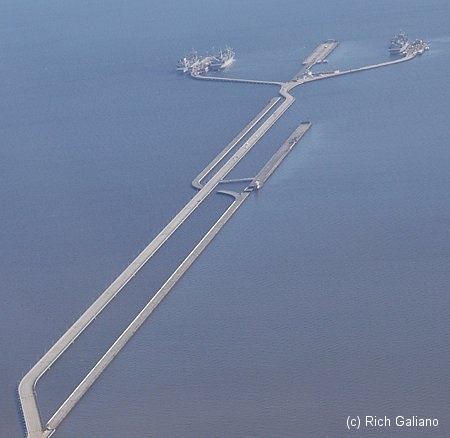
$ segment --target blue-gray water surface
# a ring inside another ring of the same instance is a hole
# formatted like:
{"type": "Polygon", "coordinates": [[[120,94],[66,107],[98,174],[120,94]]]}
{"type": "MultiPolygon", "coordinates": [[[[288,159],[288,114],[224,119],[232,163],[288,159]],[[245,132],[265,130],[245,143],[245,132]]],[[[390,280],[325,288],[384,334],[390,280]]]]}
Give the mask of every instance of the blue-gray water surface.
{"type": "MultiPolygon", "coordinates": [[[[357,0],[309,2],[289,0],[126,2],[121,0],[64,2],[3,0],[0,4],[0,303],[0,437],[24,437],[16,390],[18,380],[194,194],[189,182],[277,92],[276,87],[197,82],[174,73],[174,62],[194,47],[202,52],[228,44],[237,51],[237,62],[225,75],[249,78],[287,80],[296,74],[304,57],[321,41],[334,37],[342,43],[329,60],[328,69],[342,69],[386,60],[388,40],[401,29],[430,42],[432,49],[421,58],[395,66],[306,85],[294,91],[296,103],[232,174],[237,177],[252,176],[302,120],[310,120],[314,126],[259,193],[252,195],[63,423],[54,437],[205,437],[347,437],[347,416],[427,417],[439,419],[438,428],[370,427],[358,432],[368,437],[449,437],[448,383],[450,378],[449,321],[450,130],[449,126],[450,6],[446,0],[357,0]]],[[[217,196],[207,202],[129,288],[38,384],[38,398],[46,420],[103,351],[229,203],[229,198],[217,196]]]]}

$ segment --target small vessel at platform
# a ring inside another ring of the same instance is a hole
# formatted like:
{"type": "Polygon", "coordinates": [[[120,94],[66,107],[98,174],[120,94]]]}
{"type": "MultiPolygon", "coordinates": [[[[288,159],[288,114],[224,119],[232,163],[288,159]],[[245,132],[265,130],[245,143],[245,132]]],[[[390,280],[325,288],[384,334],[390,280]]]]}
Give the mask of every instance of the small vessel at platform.
{"type": "Polygon", "coordinates": [[[213,57],[212,64],[211,62],[210,68],[213,70],[221,70],[226,68],[230,66],[235,60],[235,53],[231,48],[227,47],[226,48],[223,52],[222,49],[217,56],[213,57]]]}
{"type": "Polygon", "coordinates": [[[409,40],[405,32],[400,32],[399,34],[395,35],[393,39],[392,39],[389,47],[389,51],[391,55],[399,55],[404,54],[407,49],[409,44],[409,40]]]}
{"type": "Polygon", "coordinates": [[[205,74],[210,70],[214,70],[216,71],[224,69],[230,66],[235,60],[235,52],[230,47],[226,47],[226,49],[221,51],[216,55],[201,56],[195,51],[193,51],[188,55],[180,59],[177,64],[176,70],[186,74],[197,75],[205,74]]]}

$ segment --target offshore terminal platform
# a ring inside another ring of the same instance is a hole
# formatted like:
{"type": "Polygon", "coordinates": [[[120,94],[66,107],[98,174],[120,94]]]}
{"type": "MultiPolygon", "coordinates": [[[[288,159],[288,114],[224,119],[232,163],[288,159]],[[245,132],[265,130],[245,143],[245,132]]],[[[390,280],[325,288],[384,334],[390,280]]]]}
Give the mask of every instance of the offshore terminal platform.
{"type": "Polygon", "coordinates": [[[18,391],[27,438],[47,438],[53,434],[65,418],[131,338],[167,295],[178,281],[252,192],[261,188],[267,180],[311,127],[311,122],[303,121],[256,175],[239,179],[226,179],[228,175],[290,107],[295,100],[290,91],[299,86],[311,82],[393,65],[411,60],[429,49],[428,44],[421,40],[409,41],[403,32],[394,37],[389,48],[393,59],[375,64],[346,70],[312,72],[313,67],[319,64],[327,64],[327,58],[339,45],[338,41],[330,39],[320,44],[303,62],[300,70],[292,79],[286,82],[267,80],[235,79],[226,77],[206,76],[210,70],[220,71],[232,64],[235,58],[234,52],[229,47],[217,55],[202,57],[195,53],[181,59],[176,68],[194,79],[279,86],[279,96],[272,98],[268,103],[244,128],[192,181],[192,186],[198,191],[192,198],[114,281],[25,375],[19,383],[18,391]],[[36,387],[40,379],[108,305],[118,295],[140,270],[199,206],[214,193],[230,196],[233,201],[160,288],[156,291],[148,302],[56,411],[49,419],[41,418],[37,400],[36,387]],[[241,183],[243,188],[239,191],[220,189],[226,183],[241,183]]]}

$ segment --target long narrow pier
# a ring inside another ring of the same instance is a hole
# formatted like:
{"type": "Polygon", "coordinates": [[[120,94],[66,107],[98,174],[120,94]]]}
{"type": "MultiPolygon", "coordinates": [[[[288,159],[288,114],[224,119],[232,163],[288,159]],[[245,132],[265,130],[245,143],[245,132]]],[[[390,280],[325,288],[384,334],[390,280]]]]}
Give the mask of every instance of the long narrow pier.
{"type": "Polygon", "coordinates": [[[253,120],[248,124],[244,128],[204,169],[196,176],[192,182],[193,187],[200,190],[203,186],[202,181],[239,143],[269,112],[280,101],[281,97],[275,97],[277,98],[272,98],[269,102],[253,120]]]}
{"type": "Polygon", "coordinates": [[[294,147],[302,138],[311,127],[311,122],[302,122],[294,131],[285,142],[270,159],[266,164],[256,176],[253,181],[250,185],[254,187],[257,185],[261,188],[267,180],[273,173],[291,151],[294,147]]]}
{"type": "Polygon", "coordinates": [[[244,192],[240,193],[224,190],[220,192],[234,197],[233,203],[218,220],[154,296],[119,337],[44,426],[40,416],[36,396],[36,386],[39,380],[58,359],[117,295],[209,195],[216,190],[219,184],[226,181],[226,177],[288,109],[294,102],[294,97],[289,93],[293,88],[309,82],[383,67],[411,60],[420,53],[412,48],[403,58],[349,70],[310,74],[311,67],[318,63],[331,53],[338,45],[338,41],[328,40],[316,48],[314,52],[303,62],[304,67],[296,77],[289,82],[266,81],[200,76],[193,75],[193,78],[203,80],[279,86],[280,97],[272,99],[263,109],[191,183],[198,191],[194,196],[116,279],[32,368],[24,377],[19,384],[18,390],[28,438],[49,438],[80,399],[89,389],[104,370],[169,292],[176,283],[250,194],[253,189],[261,187],[310,127],[309,121],[302,123],[256,176],[244,192]],[[241,142],[253,129],[254,131],[244,143],[239,146],[241,142]],[[203,185],[203,179],[211,174],[210,179],[203,185]],[[284,99],[280,105],[276,107],[280,99],[284,99]]]}
{"type": "Polygon", "coordinates": [[[57,428],[78,402],[95,382],[101,374],[118,354],[171,290],[227,222],[247,198],[250,193],[240,193],[228,208],[183,261],[153,297],[135,318],[86,376],[50,419],[45,427],[50,431],[54,431],[57,428]]]}
{"type": "MultiPolygon", "coordinates": [[[[234,197],[234,201],[204,236],[147,304],[97,363],[83,380],[49,420],[46,426],[49,431],[54,431],[115,357],[152,313],[199,256],[248,197],[251,193],[245,191],[240,193],[221,191],[234,197]]],[[[257,175],[260,181],[265,182],[273,173],[311,126],[311,122],[302,122],[257,175]]]]}
{"type": "MultiPolygon", "coordinates": [[[[285,99],[250,137],[225,163],[155,238],[100,296],[32,368],[23,378],[19,384],[18,390],[27,431],[29,438],[40,438],[50,436],[58,425],[58,421],[67,415],[67,409],[63,409],[64,414],[52,419],[51,425],[47,424],[44,429],[40,416],[36,396],[36,384],[42,376],[80,335],[137,273],[156,252],[173,234],[227,175],[234,168],[277,121],[294,102],[293,96],[288,93],[286,88],[282,87],[279,94],[285,99]]],[[[82,385],[71,398],[78,401],[87,389],[86,385],[82,385]]],[[[89,387],[96,380],[88,379],[89,387]]],[[[67,402],[66,406],[73,406],[72,402],[67,402]]]]}
{"type": "Polygon", "coordinates": [[[293,87],[289,88],[291,89],[299,85],[310,82],[345,75],[366,71],[376,69],[393,65],[409,61],[413,59],[420,54],[416,53],[412,53],[406,55],[401,58],[393,60],[352,69],[318,73],[314,75],[304,77],[295,81],[293,87]]]}
{"type": "Polygon", "coordinates": [[[245,79],[235,78],[220,77],[214,76],[207,76],[195,74],[191,74],[192,78],[202,80],[217,81],[235,83],[255,84],[258,85],[269,85],[282,86],[283,82],[278,81],[256,80],[245,79]]]}

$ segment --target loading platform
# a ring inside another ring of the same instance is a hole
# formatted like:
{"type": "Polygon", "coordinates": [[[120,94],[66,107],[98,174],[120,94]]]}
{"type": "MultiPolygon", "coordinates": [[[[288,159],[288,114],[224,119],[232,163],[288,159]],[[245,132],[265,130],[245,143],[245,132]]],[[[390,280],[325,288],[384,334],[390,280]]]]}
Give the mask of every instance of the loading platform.
{"type": "Polygon", "coordinates": [[[338,41],[330,39],[322,43],[314,49],[314,51],[304,60],[302,64],[308,68],[314,65],[322,62],[327,59],[328,56],[338,47],[339,43],[338,41]]]}

